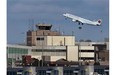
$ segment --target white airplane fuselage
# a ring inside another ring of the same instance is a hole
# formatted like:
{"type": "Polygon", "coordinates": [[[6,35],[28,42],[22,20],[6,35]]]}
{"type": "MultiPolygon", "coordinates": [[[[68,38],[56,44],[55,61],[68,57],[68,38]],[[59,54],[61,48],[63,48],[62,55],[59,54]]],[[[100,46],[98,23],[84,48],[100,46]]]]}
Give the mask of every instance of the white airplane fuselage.
{"type": "Polygon", "coordinates": [[[81,17],[70,14],[67,13],[62,15],[68,18],[72,19],[72,21],[77,22],[79,22],[80,25],[80,23],[85,24],[97,26],[100,26],[101,24],[101,20],[95,21],[93,21],[82,18],[81,17]]]}

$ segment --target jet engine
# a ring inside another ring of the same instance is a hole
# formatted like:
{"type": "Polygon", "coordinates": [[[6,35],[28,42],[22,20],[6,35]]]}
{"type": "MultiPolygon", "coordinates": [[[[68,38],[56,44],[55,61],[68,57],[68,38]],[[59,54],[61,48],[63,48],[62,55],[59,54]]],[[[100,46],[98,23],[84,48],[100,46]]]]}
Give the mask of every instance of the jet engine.
{"type": "Polygon", "coordinates": [[[74,19],[71,20],[74,22],[76,22],[76,20],[74,19]]]}

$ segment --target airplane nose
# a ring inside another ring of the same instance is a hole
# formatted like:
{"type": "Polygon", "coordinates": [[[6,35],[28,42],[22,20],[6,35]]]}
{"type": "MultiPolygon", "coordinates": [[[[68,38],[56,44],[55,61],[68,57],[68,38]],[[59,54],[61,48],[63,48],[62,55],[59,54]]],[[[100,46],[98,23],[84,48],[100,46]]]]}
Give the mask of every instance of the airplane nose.
{"type": "Polygon", "coordinates": [[[66,14],[63,14],[63,16],[66,16],[66,14]]]}

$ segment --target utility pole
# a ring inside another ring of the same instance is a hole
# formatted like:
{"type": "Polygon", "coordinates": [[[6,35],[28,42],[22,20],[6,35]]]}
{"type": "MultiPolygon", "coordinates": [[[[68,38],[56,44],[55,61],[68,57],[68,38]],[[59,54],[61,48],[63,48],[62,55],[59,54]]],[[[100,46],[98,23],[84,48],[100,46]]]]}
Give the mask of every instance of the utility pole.
{"type": "Polygon", "coordinates": [[[43,49],[44,43],[43,45],[44,40],[40,40],[42,41],[42,68],[43,66],[43,55],[44,47],[43,49]]]}

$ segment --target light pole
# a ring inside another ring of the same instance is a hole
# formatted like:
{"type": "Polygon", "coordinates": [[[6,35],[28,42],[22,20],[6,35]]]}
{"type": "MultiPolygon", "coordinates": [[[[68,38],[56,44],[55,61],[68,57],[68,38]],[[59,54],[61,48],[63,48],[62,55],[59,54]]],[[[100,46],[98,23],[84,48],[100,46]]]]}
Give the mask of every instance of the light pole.
{"type": "Polygon", "coordinates": [[[41,38],[42,44],[42,68],[43,66],[43,54],[44,48],[43,50],[44,43],[43,45],[44,41],[44,36],[42,40],[41,38]]]}

